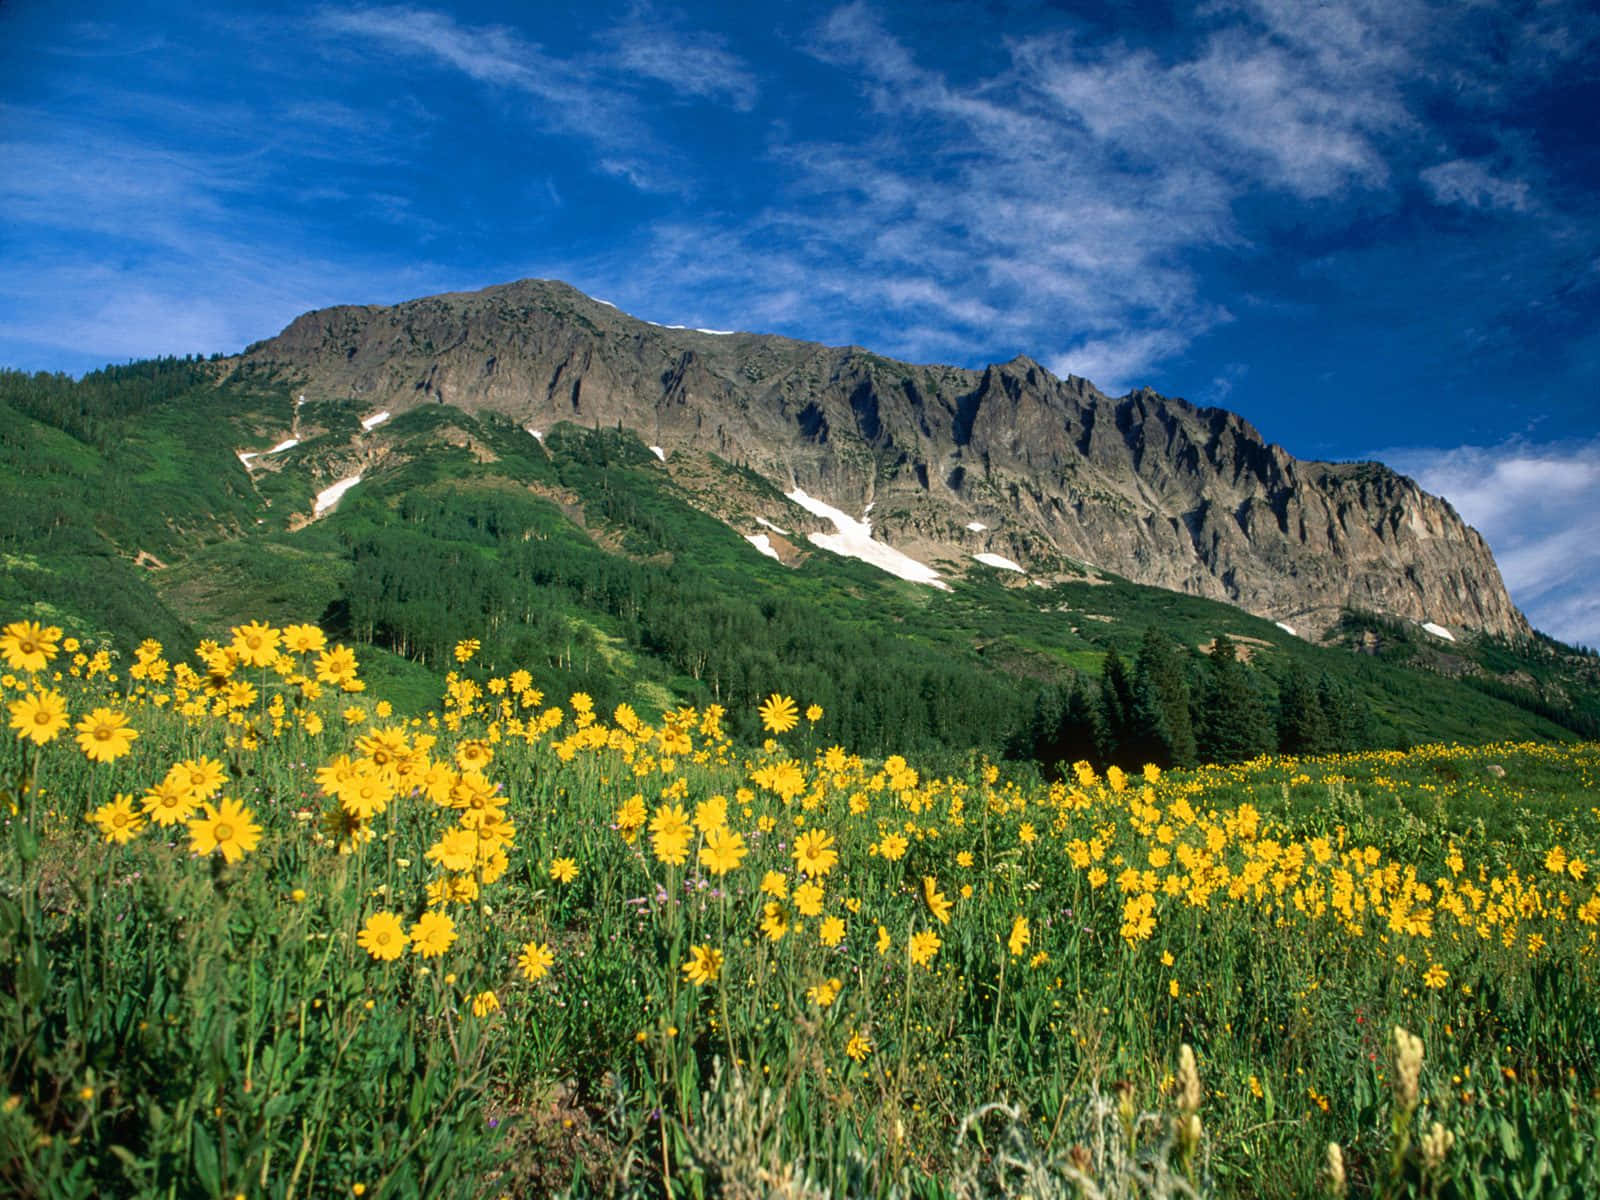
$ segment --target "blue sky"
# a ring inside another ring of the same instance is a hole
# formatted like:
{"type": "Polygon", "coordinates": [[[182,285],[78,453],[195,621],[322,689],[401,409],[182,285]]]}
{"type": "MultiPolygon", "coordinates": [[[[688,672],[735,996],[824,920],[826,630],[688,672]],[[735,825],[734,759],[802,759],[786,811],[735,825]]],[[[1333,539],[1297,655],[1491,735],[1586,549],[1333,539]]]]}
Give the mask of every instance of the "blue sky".
{"type": "Polygon", "coordinates": [[[1236,410],[1302,458],[1382,457],[1446,496],[1491,539],[1516,597],[1541,629],[1600,645],[1600,133],[1600,15],[1584,0],[1538,2],[1222,0],[1196,5],[922,0],[914,4],[212,4],[8,0],[0,19],[0,365],[73,372],[154,353],[236,351],[314,306],[386,302],[529,276],[558,277],[656,322],[778,332],[919,360],[978,365],[1023,353],[1117,393],[1139,385],[1236,410]]]}

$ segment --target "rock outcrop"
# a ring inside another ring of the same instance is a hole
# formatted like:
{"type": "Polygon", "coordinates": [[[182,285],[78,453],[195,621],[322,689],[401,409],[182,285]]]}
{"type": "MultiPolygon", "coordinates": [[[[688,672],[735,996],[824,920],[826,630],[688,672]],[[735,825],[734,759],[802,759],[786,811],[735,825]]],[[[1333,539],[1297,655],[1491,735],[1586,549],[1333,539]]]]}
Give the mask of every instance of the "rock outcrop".
{"type": "Polygon", "coordinates": [[[1440,625],[1523,638],[1530,628],[1510,600],[1487,545],[1447,504],[1381,464],[1298,461],[1235,414],[1143,391],[1112,399],[1081,378],[1059,379],[1025,356],[978,371],[896,362],[853,347],[835,348],[773,336],[673,329],[642,322],[556,281],[522,281],[477,292],[436,296],[387,307],[340,307],[309,313],[235,361],[283,372],[315,400],[351,400],[367,411],[446,403],[469,411],[494,410],[539,430],[564,420],[591,426],[625,426],[669,452],[709,452],[758,472],[786,492],[797,486],[849,512],[872,508],[875,533],[926,561],[995,552],[1046,575],[1068,558],[1144,583],[1224,600],[1312,635],[1328,628],[1348,605],[1440,625]]]}

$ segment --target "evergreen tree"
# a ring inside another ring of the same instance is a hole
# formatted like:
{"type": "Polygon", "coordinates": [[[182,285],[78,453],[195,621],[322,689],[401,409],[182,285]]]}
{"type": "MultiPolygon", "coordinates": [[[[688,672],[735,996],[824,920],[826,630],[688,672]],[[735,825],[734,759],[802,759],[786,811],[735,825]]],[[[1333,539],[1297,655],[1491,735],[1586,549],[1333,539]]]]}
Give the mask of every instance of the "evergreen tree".
{"type": "Polygon", "coordinates": [[[1334,752],[1373,748],[1376,741],[1375,723],[1372,712],[1356,698],[1347,685],[1324,673],[1318,680],[1316,691],[1317,705],[1321,712],[1327,729],[1327,751],[1334,752]]]}
{"type": "Polygon", "coordinates": [[[1079,761],[1097,762],[1105,738],[1098,706],[1081,680],[1075,680],[1067,696],[1064,714],[1056,741],[1056,746],[1060,756],[1058,762],[1068,764],[1079,761]]]}
{"type": "Polygon", "coordinates": [[[1329,723],[1317,688],[1311,684],[1297,664],[1291,667],[1280,686],[1277,720],[1278,747],[1283,754],[1310,755],[1325,753],[1340,747],[1331,735],[1329,723]]]}
{"type": "Polygon", "coordinates": [[[1102,665],[1100,686],[1101,730],[1102,735],[1101,758],[1109,762],[1121,762],[1124,754],[1132,748],[1135,699],[1133,685],[1125,665],[1113,647],[1108,653],[1102,665]]]}
{"type": "Polygon", "coordinates": [[[1137,750],[1135,767],[1151,761],[1162,767],[1193,765],[1197,760],[1197,748],[1190,710],[1190,693],[1181,662],[1170,639],[1151,625],[1146,630],[1135,662],[1133,727],[1132,746],[1137,750]]]}
{"type": "Polygon", "coordinates": [[[1202,689],[1198,735],[1200,755],[1206,761],[1220,763],[1242,762],[1270,751],[1275,743],[1274,730],[1266,706],[1251,677],[1251,672],[1239,658],[1233,642],[1219,633],[1212,647],[1202,689]]]}
{"type": "Polygon", "coordinates": [[[1053,684],[1041,688],[1036,696],[1031,718],[1020,740],[1024,744],[1016,748],[1015,757],[1030,757],[1039,764],[1045,776],[1049,777],[1063,760],[1061,738],[1064,728],[1066,700],[1061,689],[1053,684]]]}

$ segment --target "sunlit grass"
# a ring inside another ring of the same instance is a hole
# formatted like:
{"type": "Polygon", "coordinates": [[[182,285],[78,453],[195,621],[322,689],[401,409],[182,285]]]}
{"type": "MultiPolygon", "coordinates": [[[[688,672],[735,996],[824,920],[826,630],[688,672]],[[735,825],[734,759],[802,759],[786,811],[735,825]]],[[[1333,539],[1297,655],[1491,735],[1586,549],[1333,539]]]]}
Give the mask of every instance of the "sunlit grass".
{"type": "Polygon", "coordinates": [[[1055,1188],[1060,1195],[1303,1195],[1342,1184],[1356,1194],[1501,1194],[1540,1171],[1592,1191],[1597,1038],[1594,746],[1446,747],[1136,776],[1089,767],[1055,787],[1020,786],[983,761],[961,775],[927,776],[900,756],[872,762],[814,739],[821,715],[802,698],[769,697],[761,747],[734,745],[718,708],[601,714],[585,695],[544,696],[526,672],[488,676],[465,638],[438,710],[404,721],[365,687],[355,658],[310,626],[245,625],[183,665],[149,642],[125,656],[19,622],[0,641],[7,716],[0,1034],[7,1072],[0,1124],[0,1181],[23,1194],[251,1196],[594,1193],[980,1194],[1055,1188]],[[1420,1065],[1410,1064],[1397,1025],[1421,1037],[1420,1065]]]}

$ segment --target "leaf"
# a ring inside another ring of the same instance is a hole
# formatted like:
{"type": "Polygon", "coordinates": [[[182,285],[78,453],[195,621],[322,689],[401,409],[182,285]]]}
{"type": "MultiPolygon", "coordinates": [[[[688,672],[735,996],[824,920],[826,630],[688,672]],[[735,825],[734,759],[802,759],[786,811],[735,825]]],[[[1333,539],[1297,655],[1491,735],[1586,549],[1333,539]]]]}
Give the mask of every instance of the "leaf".
{"type": "Polygon", "coordinates": [[[21,928],[22,915],[20,906],[16,903],[0,896],[0,937],[8,939],[15,937],[21,928]]]}
{"type": "Polygon", "coordinates": [[[1497,1129],[1502,1150],[1508,1159],[1514,1162],[1521,1161],[1521,1146],[1514,1127],[1506,1118],[1500,1117],[1497,1123],[1497,1129]]]}
{"type": "Polygon", "coordinates": [[[108,1147],[109,1152],[121,1162],[123,1166],[131,1171],[137,1169],[140,1165],[140,1161],[136,1155],[124,1146],[113,1144],[108,1147]]]}
{"type": "Polygon", "coordinates": [[[216,1144],[203,1124],[197,1123],[192,1127],[192,1155],[195,1174],[207,1195],[220,1196],[222,1192],[222,1185],[218,1155],[216,1144]]]}

